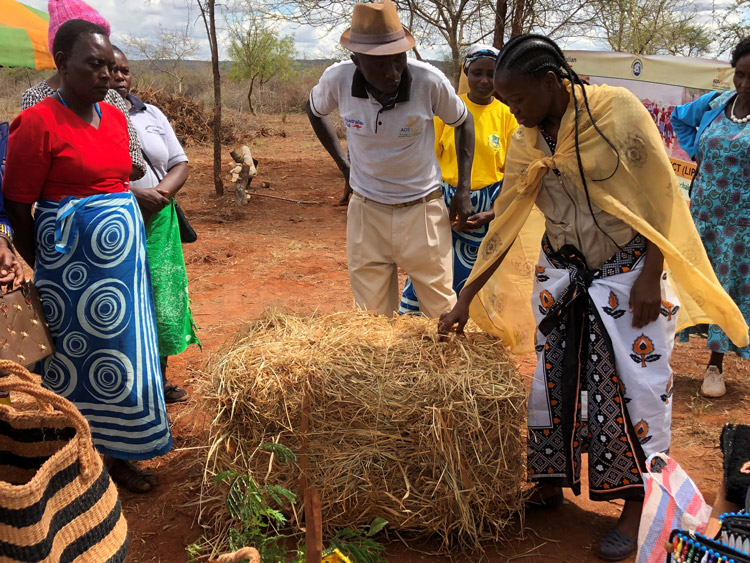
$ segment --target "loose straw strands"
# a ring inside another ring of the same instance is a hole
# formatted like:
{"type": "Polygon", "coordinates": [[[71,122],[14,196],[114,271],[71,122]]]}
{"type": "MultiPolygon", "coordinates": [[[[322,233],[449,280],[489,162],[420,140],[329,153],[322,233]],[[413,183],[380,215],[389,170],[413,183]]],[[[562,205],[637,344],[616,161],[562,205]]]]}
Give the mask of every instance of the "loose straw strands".
{"type": "MultiPolygon", "coordinates": [[[[252,472],[256,480],[298,491],[299,469],[274,463],[260,446],[275,440],[300,453],[300,422],[305,388],[310,402],[307,481],[319,491],[325,531],[368,525],[375,517],[384,517],[399,534],[442,535],[446,547],[457,542],[466,547],[477,547],[481,541],[502,539],[507,526],[522,508],[523,444],[520,427],[525,420],[525,393],[514,363],[496,340],[480,332],[441,343],[434,321],[408,316],[391,319],[355,311],[326,315],[300,315],[274,310],[249,325],[226,351],[213,359],[204,390],[208,411],[215,414],[206,469],[207,483],[214,473],[228,469],[252,472]]],[[[210,513],[221,514],[221,506],[206,507],[210,513]]]]}

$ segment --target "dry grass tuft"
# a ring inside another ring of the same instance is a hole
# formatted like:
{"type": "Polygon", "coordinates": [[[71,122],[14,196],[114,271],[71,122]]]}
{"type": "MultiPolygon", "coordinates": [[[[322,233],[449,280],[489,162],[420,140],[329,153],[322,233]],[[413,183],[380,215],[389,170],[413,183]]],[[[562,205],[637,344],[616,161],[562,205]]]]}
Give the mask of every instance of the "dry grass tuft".
{"type": "Polygon", "coordinates": [[[466,547],[478,547],[480,541],[504,539],[509,524],[522,509],[521,490],[524,475],[523,448],[520,426],[525,420],[525,393],[515,365],[498,342],[481,332],[445,343],[439,340],[434,321],[411,317],[392,319],[351,311],[329,315],[300,315],[271,310],[247,327],[227,350],[213,358],[203,390],[207,411],[214,414],[206,471],[203,510],[214,515],[217,523],[227,523],[216,489],[210,483],[213,475],[228,468],[252,472],[258,482],[279,484],[299,494],[300,469],[274,463],[272,455],[259,447],[275,440],[300,453],[303,400],[306,393],[309,401],[309,429],[307,435],[309,458],[308,482],[319,489],[325,531],[368,525],[376,516],[389,520],[389,528],[400,534],[443,536],[445,548],[456,543],[466,547]]]}

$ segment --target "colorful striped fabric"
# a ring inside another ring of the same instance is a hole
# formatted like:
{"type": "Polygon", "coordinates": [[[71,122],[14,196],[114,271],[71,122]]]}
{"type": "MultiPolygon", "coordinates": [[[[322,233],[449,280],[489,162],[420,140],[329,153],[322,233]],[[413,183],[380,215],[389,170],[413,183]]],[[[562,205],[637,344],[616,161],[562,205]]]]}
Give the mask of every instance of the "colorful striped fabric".
{"type": "Polygon", "coordinates": [[[46,12],[29,7],[14,0],[0,0],[0,66],[7,67],[25,67],[39,70],[55,68],[54,60],[48,49],[47,42],[49,17],[46,12]]]}
{"type": "Polygon", "coordinates": [[[645,482],[645,497],[638,537],[638,552],[637,563],[663,563],[666,558],[665,546],[668,542],[673,528],[701,532],[705,531],[712,509],[705,501],[701,493],[693,481],[674,459],[662,453],[655,453],[647,459],[647,474],[645,482]],[[663,466],[660,472],[653,469],[655,460],[660,460],[655,463],[663,466]]]}

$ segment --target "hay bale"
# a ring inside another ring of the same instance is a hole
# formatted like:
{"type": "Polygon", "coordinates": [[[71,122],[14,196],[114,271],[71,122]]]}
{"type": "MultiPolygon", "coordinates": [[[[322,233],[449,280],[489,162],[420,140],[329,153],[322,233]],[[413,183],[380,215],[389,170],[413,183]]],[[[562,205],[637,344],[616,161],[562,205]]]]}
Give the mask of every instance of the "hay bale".
{"type": "MultiPolygon", "coordinates": [[[[435,321],[407,316],[391,319],[355,311],[326,315],[299,315],[271,310],[247,327],[227,350],[213,359],[203,391],[213,420],[206,477],[228,468],[252,472],[257,481],[278,484],[299,493],[299,469],[272,463],[271,455],[258,446],[276,440],[299,453],[302,404],[306,388],[310,406],[308,440],[309,458],[308,482],[319,491],[325,532],[368,524],[377,516],[389,520],[389,529],[408,534],[442,536],[446,547],[456,542],[475,548],[482,540],[503,538],[507,527],[522,508],[521,488],[524,477],[523,444],[520,426],[525,420],[525,392],[515,365],[499,342],[481,332],[445,343],[438,340],[435,321]]],[[[212,491],[214,508],[220,511],[221,496],[212,491]]]]}

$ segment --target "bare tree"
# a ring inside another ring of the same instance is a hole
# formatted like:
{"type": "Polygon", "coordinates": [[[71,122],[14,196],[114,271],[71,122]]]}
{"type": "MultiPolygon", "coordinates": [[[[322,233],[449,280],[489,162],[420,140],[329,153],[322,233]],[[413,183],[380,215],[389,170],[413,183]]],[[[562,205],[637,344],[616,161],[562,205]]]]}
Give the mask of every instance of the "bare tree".
{"type": "Polygon", "coordinates": [[[590,29],[593,24],[596,14],[591,8],[591,0],[496,0],[495,7],[495,27],[493,37],[493,45],[498,49],[502,48],[507,39],[511,38],[523,33],[536,32],[542,33],[556,39],[575,37],[590,29]]]}
{"type": "Polygon", "coordinates": [[[721,55],[729,51],[742,39],[750,36],[750,0],[734,0],[729,6],[715,14],[717,26],[714,35],[717,53],[721,55]]]}
{"type": "Polygon", "coordinates": [[[711,38],[706,28],[696,23],[696,18],[698,7],[694,0],[597,0],[598,26],[612,50],[644,55],[665,54],[691,56],[702,55],[710,50],[711,38]]]}
{"type": "Polygon", "coordinates": [[[217,195],[223,195],[224,189],[221,172],[221,82],[216,24],[216,7],[215,0],[196,0],[200,9],[201,17],[204,23],[210,47],[212,68],[214,97],[213,120],[214,169],[214,187],[217,195]]]}
{"type": "Polygon", "coordinates": [[[148,61],[150,67],[156,71],[168,75],[175,82],[179,94],[183,92],[185,77],[185,60],[195,55],[199,50],[199,44],[190,34],[189,21],[184,28],[169,30],[159,27],[155,38],[136,37],[131,35],[125,36],[124,42],[128,49],[148,61]]]}
{"type": "MultiPolygon", "coordinates": [[[[448,47],[452,68],[451,77],[456,84],[460,76],[461,61],[466,47],[476,42],[492,42],[501,47],[507,36],[535,30],[557,37],[576,36],[582,27],[590,25],[595,12],[587,8],[592,0],[393,0],[400,12],[401,18],[421,45],[427,46],[438,45],[448,47]]],[[[267,0],[265,10],[268,15],[299,23],[329,30],[346,24],[351,20],[351,2],[344,0],[267,0]]]]}

